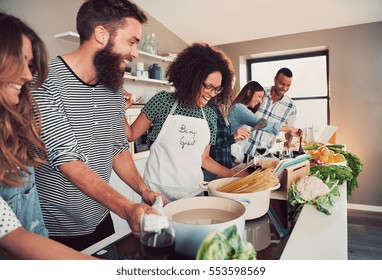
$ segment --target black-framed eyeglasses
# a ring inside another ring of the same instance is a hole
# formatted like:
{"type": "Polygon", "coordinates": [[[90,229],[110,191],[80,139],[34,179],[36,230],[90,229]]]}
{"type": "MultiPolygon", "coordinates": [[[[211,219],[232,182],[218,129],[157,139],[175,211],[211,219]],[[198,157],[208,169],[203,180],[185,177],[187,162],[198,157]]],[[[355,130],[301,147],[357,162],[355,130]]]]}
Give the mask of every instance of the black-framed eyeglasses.
{"type": "Polygon", "coordinates": [[[204,83],[202,84],[205,90],[211,92],[211,93],[214,92],[216,94],[218,94],[222,92],[224,88],[224,87],[219,86],[217,87],[212,86],[214,85],[204,83]]]}

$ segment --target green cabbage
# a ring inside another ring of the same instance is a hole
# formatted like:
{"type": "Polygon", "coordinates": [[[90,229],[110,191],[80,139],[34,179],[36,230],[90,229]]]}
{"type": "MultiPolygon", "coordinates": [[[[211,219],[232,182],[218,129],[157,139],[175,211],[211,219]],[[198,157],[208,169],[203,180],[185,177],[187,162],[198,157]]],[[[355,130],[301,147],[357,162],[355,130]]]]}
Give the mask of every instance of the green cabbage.
{"type": "Polygon", "coordinates": [[[228,260],[233,259],[252,260],[256,259],[256,253],[252,244],[246,241],[241,239],[240,235],[237,233],[237,229],[236,225],[234,225],[229,227],[222,232],[215,230],[208,234],[202,242],[197,254],[196,259],[199,260],[228,260]]]}

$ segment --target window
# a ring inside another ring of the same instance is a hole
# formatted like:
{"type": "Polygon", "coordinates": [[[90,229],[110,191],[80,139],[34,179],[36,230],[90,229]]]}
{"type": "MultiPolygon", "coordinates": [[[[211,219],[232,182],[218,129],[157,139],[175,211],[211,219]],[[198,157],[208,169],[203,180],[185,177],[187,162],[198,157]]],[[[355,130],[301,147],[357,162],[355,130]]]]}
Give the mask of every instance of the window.
{"type": "Polygon", "coordinates": [[[274,78],[278,70],[283,67],[289,68],[293,73],[293,78],[292,83],[287,95],[293,99],[297,107],[296,127],[305,128],[312,125],[317,128],[322,128],[330,123],[330,119],[328,81],[328,50],[289,55],[257,58],[247,60],[247,66],[248,80],[253,80],[258,81],[264,88],[273,86],[274,78]]]}

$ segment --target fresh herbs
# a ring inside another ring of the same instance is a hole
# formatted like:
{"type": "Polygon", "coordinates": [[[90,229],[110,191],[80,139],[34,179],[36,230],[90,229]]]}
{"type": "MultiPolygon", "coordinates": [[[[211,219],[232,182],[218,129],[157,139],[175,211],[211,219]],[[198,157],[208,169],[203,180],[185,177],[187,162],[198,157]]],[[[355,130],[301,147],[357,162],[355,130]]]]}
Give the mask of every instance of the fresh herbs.
{"type": "Polygon", "coordinates": [[[342,184],[346,181],[349,181],[353,179],[353,173],[350,167],[346,166],[332,165],[318,165],[314,166],[310,166],[310,175],[315,176],[319,178],[323,181],[326,181],[327,179],[335,181],[338,180],[338,184],[342,184]]]}
{"type": "Polygon", "coordinates": [[[331,149],[336,153],[340,153],[344,155],[347,161],[347,166],[352,170],[352,174],[353,178],[347,181],[347,193],[348,197],[350,197],[352,193],[358,186],[358,177],[361,172],[363,168],[363,165],[359,157],[352,153],[347,151],[345,151],[340,148],[334,148],[328,147],[331,149]]]}
{"type": "Polygon", "coordinates": [[[256,259],[256,253],[252,244],[246,241],[241,239],[240,235],[237,233],[237,229],[236,225],[232,225],[234,226],[229,227],[222,232],[216,230],[209,233],[203,241],[198,251],[196,258],[198,260],[226,260],[233,259],[252,260],[256,259]]]}

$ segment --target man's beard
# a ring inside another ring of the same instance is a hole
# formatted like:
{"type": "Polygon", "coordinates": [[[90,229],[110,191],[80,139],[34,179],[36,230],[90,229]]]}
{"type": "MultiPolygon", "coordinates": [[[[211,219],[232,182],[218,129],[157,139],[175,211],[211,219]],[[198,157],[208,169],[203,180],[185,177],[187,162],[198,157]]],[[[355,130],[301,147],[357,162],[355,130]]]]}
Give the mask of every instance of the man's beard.
{"type": "Polygon", "coordinates": [[[123,59],[120,55],[112,52],[112,45],[108,44],[104,49],[98,52],[95,56],[93,60],[94,65],[96,70],[97,80],[104,85],[113,92],[116,92],[123,87],[123,78],[124,72],[121,68],[121,63],[123,59]]]}

